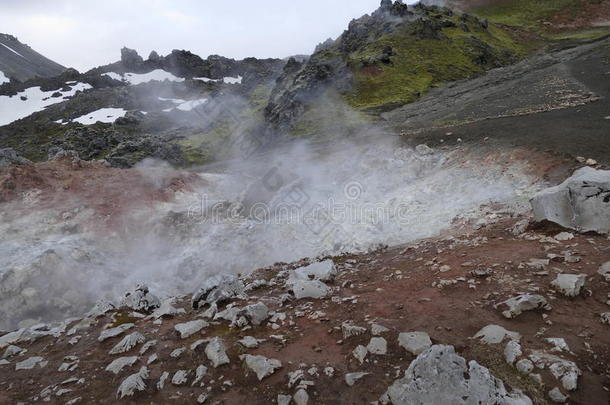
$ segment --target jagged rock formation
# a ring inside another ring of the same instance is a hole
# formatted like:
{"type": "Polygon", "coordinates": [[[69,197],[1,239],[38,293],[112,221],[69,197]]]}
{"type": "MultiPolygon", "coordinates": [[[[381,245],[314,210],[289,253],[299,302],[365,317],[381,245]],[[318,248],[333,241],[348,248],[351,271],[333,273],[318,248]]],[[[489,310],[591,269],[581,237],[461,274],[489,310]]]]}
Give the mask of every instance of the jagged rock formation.
{"type": "Polygon", "coordinates": [[[409,6],[402,3],[383,0],[379,9],[370,14],[351,21],[346,31],[335,41],[329,40],[319,45],[311,58],[300,66],[296,61],[289,61],[279,79],[265,110],[265,117],[275,128],[290,129],[303,124],[300,120],[305,113],[317,107],[327,92],[338,92],[353,106],[361,108],[385,108],[416,100],[432,83],[462,78],[481,73],[488,69],[512,63],[518,58],[513,45],[509,40],[500,40],[498,27],[491,28],[487,22],[467,14],[456,15],[451,9],[420,4],[409,6]],[[424,53],[421,62],[416,59],[420,53],[424,53]]]}
{"type": "Polygon", "coordinates": [[[20,82],[39,77],[52,77],[61,74],[66,68],[55,62],[47,58],[35,51],[27,45],[20,42],[16,37],[6,34],[0,34],[0,70],[6,77],[20,82]]]}

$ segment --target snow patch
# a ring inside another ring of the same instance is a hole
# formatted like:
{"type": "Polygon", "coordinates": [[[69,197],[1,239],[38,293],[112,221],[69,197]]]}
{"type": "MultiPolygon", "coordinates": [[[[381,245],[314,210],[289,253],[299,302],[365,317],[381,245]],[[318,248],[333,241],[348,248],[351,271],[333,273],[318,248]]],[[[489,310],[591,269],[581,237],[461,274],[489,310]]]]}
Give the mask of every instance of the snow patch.
{"type": "Polygon", "coordinates": [[[169,112],[176,109],[183,111],[191,111],[196,108],[207,103],[209,99],[205,98],[191,100],[175,99],[159,97],[157,98],[161,101],[168,101],[173,102],[177,106],[174,108],[167,108],[162,111],[169,112]]]}
{"type": "Polygon", "coordinates": [[[190,111],[198,107],[207,103],[208,99],[206,98],[201,98],[203,99],[198,99],[186,101],[187,102],[182,103],[176,107],[178,110],[185,111],[190,111]]]}
{"type": "Polygon", "coordinates": [[[204,77],[196,77],[192,79],[202,81],[207,83],[208,82],[216,82],[220,80],[216,79],[212,79],[204,77]]]}
{"type": "Polygon", "coordinates": [[[204,77],[197,77],[193,78],[193,80],[197,80],[205,82],[218,82],[222,81],[226,84],[241,84],[243,79],[242,76],[238,75],[237,77],[225,77],[222,79],[212,79],[204,77]]]}
{"type": "Polygon", "coordinates": [[[73,121],[86,125],[90,125],[97,122],[108,123],[113,123],[117,119],[125,116],[127,111],[121,108],[102,108],[74,119],[73,121]]]}
{"type": "Polygon", "coordinates": [[[242,82],[242,76],[237,75],[239,76],[235,77],[225,77],[223,78],[223,82],[226,84],[241,84],[242,82]]]}
{"type": "Polygon", "coordinates": [[[78,83],[70,87],[72,88],[68,91],[54,90],[45,92],[41,90],[39,86],[28,88],[12,96],[0,96],[0,126],[9,124],[15,121],[26,117],[36,112],[41,111],[48,106],[62,101],[73,96],[79,91],[84,91],[93,87],[85,83],[78,83]],[[56,92],[60,93],[61,97],[51,97],[56,92]]]}
{"type": "Polygon", "coordinates": [[[5,72],[0,71],[0,84],[7,83],[11,80],[3,73],[5,72]]]}
{"type": "Polygon", "coordinates": [[[151,81],[164,81],[181,82],[185,80],[184,78],[179,78],[168,72],[159,68],[148,73],[141,74],[135,73],[126,73],[122,75],[114,72],[103,73],[102,75],[107,76],[115,80],[126,82],[132,85],[137,85],[143,83],[147,83],[151,81]]]}

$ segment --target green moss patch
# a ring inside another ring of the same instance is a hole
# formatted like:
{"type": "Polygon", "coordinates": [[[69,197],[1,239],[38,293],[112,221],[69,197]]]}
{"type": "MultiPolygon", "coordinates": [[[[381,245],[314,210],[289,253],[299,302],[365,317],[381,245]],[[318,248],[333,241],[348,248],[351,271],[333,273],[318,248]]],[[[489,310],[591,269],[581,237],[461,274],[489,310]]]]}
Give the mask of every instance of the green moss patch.
{"type": "Polygon", "coordinates": [[[535,30],[541,28],[540,21],[551,17],[565,8],[578,5],[578,0],[512,0],[514,1],[502,2],[493,6],[480,7],[472,12],[480,17],[487,18],[489,21],[510,26],[535,30]]]}
{"type": "Polygon", "coordinates": [[[356,85],[353,92],[344,96],[352,107],[367,110],[384,110],[415,101],[421,97],[431,88],[448,82],[480,75],[490,68],[506,65],[514,62],[525,55],[525,48],[514,39],[509,32],[498,26],[493,25],[484,30],[474,22],[458,26],[458,17],[454,16],[456,27],[443,28],[441,38],[418,38],[407,28],[381,38],[363,49],[351,54],[348,62],[355,76],[356,85]],[[387,47],[391,47],[395,55],[391,57],[391,63],[374,62],[366,63],[375,60],[387,47]],[[464,26],[468,27],[466,32],[464,26]]]}

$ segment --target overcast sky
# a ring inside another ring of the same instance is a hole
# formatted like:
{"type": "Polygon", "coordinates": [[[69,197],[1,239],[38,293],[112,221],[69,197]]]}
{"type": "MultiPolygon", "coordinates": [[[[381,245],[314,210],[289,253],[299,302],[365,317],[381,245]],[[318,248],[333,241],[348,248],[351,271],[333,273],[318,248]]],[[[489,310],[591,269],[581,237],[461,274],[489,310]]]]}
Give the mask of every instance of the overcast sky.
{"type": "Polygon", "coordinates": [[[164,55],[175,49],[187,49],[203,57],[213,53],[235,58],[252,57],[283,57],[295,54],[307,54],[312,52],[315,45],[329,37],[338,37],[351,19],[371,12],[378,7],[380,0],[232,0],[226,1],[198,0],[0,0],[0,32],[14,35],[40,53],[67,67],[74,67],[81,71],[119,60],[121,46],[134,47],[145,59],[153,49],[164,55]]]}

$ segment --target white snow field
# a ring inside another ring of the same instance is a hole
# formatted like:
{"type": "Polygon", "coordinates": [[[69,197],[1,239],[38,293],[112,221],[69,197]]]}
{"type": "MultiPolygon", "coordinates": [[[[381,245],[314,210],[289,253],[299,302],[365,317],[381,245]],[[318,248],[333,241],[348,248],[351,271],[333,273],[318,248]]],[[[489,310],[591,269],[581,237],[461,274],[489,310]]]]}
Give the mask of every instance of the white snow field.
{"type": "Polygon", "coordinates": [[[126,73],[122,75],[114,72],[104,73],[103,75],[107,76],[115,80],[126,82],[132,85],[137,85],[142,83],[146,83],[152,81],[164,81],[166,80],[176,82],[181,82],[185,80],[184,78],[180,78],[175,76],[171,73],[161,69],[157,69],[147,73],[142,74],[134,73],[126,73]]]}
{"type": "Polygon", "coordinates": [[[115,120],[119,118],[124,117],[127,111],[121,108],[101,108],[101,109],[91,112],[80,117],[74,119],[73,121],[86,125],[90,125],[97,122],[108,123],[114,123],[115,120]]]}
{"type": "Polygon", "coordinates": [[[41,90],[39,86],[26,89],[13,96],[0,96],[0,126],[9,124],[15,121],[26,117],[34,113],[42,110],[47,106],[64,101],[65,99],[73,96],[79,91],[84,91],[93,87],[85,83],[77,83],[72,85],[70,91],[53,90],[45,92],[41,90]],[[50,97],[57,92],[61,93],[61,97],[50,97]]]}
{"type": "Polygon", "coordinates": [[[0,71],[0,84],[6,83],[10,81],[10,79],[3,73],[5,72],[0,71]]]}

